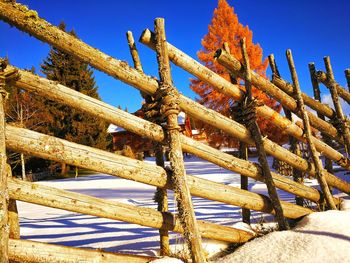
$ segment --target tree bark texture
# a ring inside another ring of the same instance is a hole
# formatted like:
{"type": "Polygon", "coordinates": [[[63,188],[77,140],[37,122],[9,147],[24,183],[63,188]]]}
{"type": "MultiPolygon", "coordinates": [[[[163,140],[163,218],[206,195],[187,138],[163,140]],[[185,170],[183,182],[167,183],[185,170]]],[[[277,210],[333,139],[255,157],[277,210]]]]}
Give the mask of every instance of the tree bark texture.
{"type": "Polygon", "coordinates": [[[321,160],[319,159],[319,155],[311,139],[311,129],[308,117],[306,113],[305,108],[301,94],[299,83],[291,51],[287,50],[286,54],[293,81],[295,91],[295,95],[303,122],[304,126],[305,134],[308,141],[308,145],[316,170],[316,177],[319,183],[325,198],[327,204],[329,208],[333,209],[337,209],[332,196],[329,189],[328,185],[323,173],[323,169],[321,160]]]}
{"type": "Polygon", "coordinates": [[[322,83],[329,88],[332,86],[334,86],[337,91],[338,95],[343,98],[346,102],[350,104],[350,92],[349,92],[343,87],[334,80],[332,80],[328,78],[326,73],[321,71],[317,71],[316,74],[317,80],[322,83]]]}
{"type": "MultiPolygon", "coordinates": [[[[160,167],[114,154],[90,147],[81,145],[57,138],[21,128],[13,127],[7,124],[6,131],[6,144],[9,149],[20,152],[24,152],[41,158],[59,162],[65,159],[70,165],[81,167],[135,181],[163,188],[172,189],[171,181],[167,176],[166,171],[160,167]]],[[[191,193],[196,196],[212,200],[268,213],[272,213],[273,211],[269,198],[263,195],[253,193],[229,186],[188,175],[187,176],[188,182],[191,193]]],[[[293,218],[297,218],[312,212],[311,210],[291,204],[287,202],[282,202],[287,217],[293,218]]]]}
{"type": "Polygon", "coordinates": [[[8,244],[9,236],[8,213],[8,205],[9,201],[7,179],[8,176],[7,165],[6,147],[5,140],[5,121],[4,102],[6,95],[5,86],[5,82],[4,69],[7,65],[3,65],[3,60],[0,63],[0,263],[8,262],[8,244]]]}
{"type": "Polygon", "coordinates": [[[74,263],[78,262],[83,263],[93,262],[106,263],[114,262],[133,263],[145,263],[157,259],[154,257],[133,255],[105,252],[96,250],[81,248],[70,247],[66,246],[49,244],[27,240],[22,240],[10,239],[9,244],[9,258],[16,262],[46,263],[74,263]]]}
{"type": "MultiPolygon", "coordinates": [[[[248,149],[245,143],[240,142],[239,149],[239,157],[244,160],[248,160],[248,149]]],[[[250,210],[245,208],[242,208],[242,221],[245,223],[250,224],[250,210]]],[[[241,174],[240,177],[241,189],[244,190],[248,190],[248,177],[245,176],[241,174]]]]}
{"type": "MultiPolygon", "coordinates": [[[[11,179],[9,182],[9,193],[11,198],[22,201],[49,207],[61,209],[78,213],[116,220],[132,223],[148,227],[160,229],[164,229],[182,233],[183,229],[178,219],[174,219],[174,216],[170,213],[161,213],[151,208],[139,207],[114,201],[98,198],[86,195],[45,186],[29,182],[25,182],[17,179],[11,179]]],[[[227,242],[245,242],[251,238],[252,234],[244,231],[204,221],[199,221],[199,228],[203,236],[211,239],[215,239],[227,242]]]]}
{"type": "MultiPolygon", "coordinates": [[[[98,69],[118,79],[147,93],[152,94],[156,91],[158,85],[156,80],[150,77],[145,75],[130,67],[124,62],[118,60],[106,55],[44,21],[37,17],[26,17],[26,12],[20,10],[11,3],[6,3],[0,2],[0,18],[22,30],[66,52],[74,55],[98,69]]],[[[239,139],[251,144],[253,142],[249,138],[249,133],[242,127],[237,126],[231,119],[222,117],[215,120],[213,117],[220,116],[216,112],[194,102],[180,94],[180,107],[186,112],[195,118],[200,119],[226,132],[239,139]]],[[[285,156],[280,150],[282,151],[277,144],[269,145],[274,150],[266,149],[266,151],[276,157],[292,165],[292,159],[285,156]]],[[[349,167],[350,163],[346,158],[342,157],[337,160],[340,165],[349,167]]],[[[215,82],[220,87],[226,84],[225,80],[219,77],[215,82]]],[[[191,65],[191,67],[202,71],[204,67],[196,61],[197,64],[191,65]]],[[[176,56],[183,63],[183,54],[176,56]]],[[[271,115],[272,120],[280,115],[275,112],[275,116],[271,115]]],[[[215,78],[215,74],[209,70],[209,75],[215,78]]],[[[321,150],[326,154],[330,149],[321,150]]],[[[240,90],[236,88],[237,94],[241,94],[240,90]]],[[[267,140],[264,145],[267,147],[267,140]]],[[[294,167],[298,165],[294,163],[294,167]]]]}
{"type": "Polygon", "coordinates": [[[189,188],[187,182],[186,173],[183,161],[183,155],[179,133],[178,118],[179,109],[178,102],[178,92],[173,86],[170,65],[166,43],[166,40],[164,24],[164,19],[160,18],[155,19],[156,47],[158,67],[160,82],[159,89],[164,91],[166,95],[162,98],[164,105],[164,111],[162,114],[167,118],[167,125],[166,130],[168,143],[170,151],[169,155],[171,170],[172,168],[172,180],[180,218],[180,221],[184,230],[184,237],[188,246],[193,262],[206,262],[202,247],[201,237],[199,233],[198,227],[192,202],[189,188]]]}
{"type": "MultiPolygon", "coordinates": [[[[21,78],[13,84],[17,87],[25,89],[29,91],[48,98],[71,107],[87,112],[92,115],[124,128],[137,134],[158,142],[164,141],[165,136],[161,126],[157,125],[111,106],[107,104],[49,80],[37,76],[25,71],[19,70],[21,78]]],[[[262,180],[261,171],[250,162],[239,159],[187,137],[180,134],[183,151],[187,152],[214,163],[224,168],[250,177],[257,180],[262,180]]],[[[288,192],[293,191],[293,193],[314,201],[319,200],[319,194],[313,195],[314,189],[309,189],[302,185],[294,185],[291,181],[284,177],[276,174],[276,186],[288,192]]],[[[287,150],[280,146],[281,153],[277,156],[286,156],[294,165],[297,168],[304,171],[310,171],[310,175],[314,175],[314,169],[307,161],[302,158],[292,154],[287,150]]],[[[343,192],[350,193],[350,184],[330,174],[326,177],[329,183],[343,192]]],[[[268,152],[273,152],[275,149],[274,144],[267,144],[265,139],[265,147],[268,148],[268,152]]],[[[212,113],[212,120],[221,125],[221,122],[212,113]]],[[[226,126],[231,128],[228,121],[226,126]]]]}
{"type": "MultiPolygon", "coordinates": [[[[275,211],[275,217],[277,222],[279,226],[279,230],[288,230],[289,226],[283,214],[283,210],[281,204],[271,173],[267,159],[265,150],[263,146],[263,138],[256,120],[256,115],[253,120],[246,124],[248,127],[255,141],[256,148],[258,153],[258,159],[263,172],[264,180],[268,190],[268,193],[275,211]]],[[[240,42],[242,51],[244,76],[246,90],[246,94],[248,103],[253,103],[252,90],[251,75],[250,64],[248,54],[246,48],[245,37],[240,42]]]]}

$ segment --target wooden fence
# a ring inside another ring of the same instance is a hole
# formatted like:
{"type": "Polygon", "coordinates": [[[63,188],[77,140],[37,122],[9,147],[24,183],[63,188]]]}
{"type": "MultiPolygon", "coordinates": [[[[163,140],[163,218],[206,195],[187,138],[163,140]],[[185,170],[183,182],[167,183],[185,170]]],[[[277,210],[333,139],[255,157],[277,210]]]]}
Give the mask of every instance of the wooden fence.
{"type": "MultiPolygon", "coordinates": [[[[0,95],[0,173],[1,177],[0,192],[0,262],[5,262],[9,260],[31,262],[69,262],[86,261],[111,262],[120,260],[124,262],[149,262],[152,258],[104,252],[39,243],[20,239],[18,217],[14,200],[18,200],[90,215],[133,223],[162,230],[184,233],[194,262],[205,262],[199,236],[228,242],[241,243],[253,238],[252,234],[241,230],[195,219],[190,199],[192,195],[248,209],[275,214],[274,198],[188,175],[180,169],[183,165],[182,160],[176,158],[181,151],[188,152],[224,168],[259,181],[266,182],[266,176],[260,165],[230,155],[180,134],[173,130],[167,130],[158,124],[140,118],[54,82],[11,66],[4,67],[0,69],[0,91],[8,84],[31,92],[90,114],[157,142],[167,144],[166,138],[171,138],[170,146],[174,153],[171,158],[173,165],[171,174],[160,166],[139,161],[7,124],[4,123],[3,97],[0,95]],[[154,186],[160,189],[173,189],[179,198],[177,203],[184,214],[178,218],[168,212],[139,207],[48,187],[12,178],[10,170],[6,164],[6,149],[25,153],[42,158],[85,168],[154,186]]],[[[38,17],[37,13],[19,4],[0,1],[0,19],[41,40],[78,58],[96,68],[132,86],[149,95],[156,95],[163,87],[166,92],[171,92],[161,85],[170,86],[169,60],[221,92],[237,100],[241,100],[245,95],[238,87],[211,71],[170,44],[166,42],[164,29],[161,20],[157,20],[155,35],[149,30],[145,30],[139,41],[156,50],[159,60],[161,86],[156,80],[123,62],[109,56],[64,32],[38,17]]],[[[221,130],[249,145],[256,144],[250,132],[245,126],[197,103],[182,95],[177,95],[175,90],[175,96],[180,108],[188,114],[221,130]]],[[[271,121],[275,125],[297,140],[314,145],[318,152],[349,171],[350,163],[348,158],[317,137],[304,137],[304,130],[291,121],[266,106],[256,107],[257,115],[271,121]]],[[[325,170],[265,138],[261,147],[269,154],[299,170],[322,179],[329,185],[345,193],[350,194],[350,184],[333,175],[330,170],[325,170]]],[[[251,71],[251,79],[247,81],[276,99],[288,110],[300,116],[305,116],[293,97],[295,85],[288,84],[280,77],[275,76],[271,82],[251,71]]],[[[272,172],[273,183],[278,188],[321,205],[324,199],[323,192],[276,173],[272,172]]],[[[318,116],[306,112],[312,126],[342,145],[347,140],[339,129],[318,116]]],[[[218,50],[215,58],[229,70],[244,79],[247,72],[241,63],[225,50],[218,50]]],[[[296,219],[309,214],[314,210],[296,204],[280,201],[284,217],[296,219]]],[[[331,119],[338,115],[334,110],[303,94],[304,102],[319,113],[331,119]]],[[[331,78],[329,74],[325,76],[319,73],[319,81],[335,89],[345,99],[350,94],[331,78]]],[[[168,125],[176,125],[170,113],[168,117],[168,125]]],[[[342,201],[331,196],[331,201],[338,204],[342,201]]]]}

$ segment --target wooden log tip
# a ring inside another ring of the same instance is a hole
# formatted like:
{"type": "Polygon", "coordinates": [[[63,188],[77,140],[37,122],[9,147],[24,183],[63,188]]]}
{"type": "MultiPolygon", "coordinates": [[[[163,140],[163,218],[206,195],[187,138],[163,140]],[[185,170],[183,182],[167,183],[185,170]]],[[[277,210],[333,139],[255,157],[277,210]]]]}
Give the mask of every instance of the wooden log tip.
{"type": "Polygon", "coordinates": [[[152,37],[152,33],[150,29],[147,28],[142,31],[144,32],[142,32],[140,37],[139,40],[140,43],[146,43],[150,42],[150,41],[152,37]]]}

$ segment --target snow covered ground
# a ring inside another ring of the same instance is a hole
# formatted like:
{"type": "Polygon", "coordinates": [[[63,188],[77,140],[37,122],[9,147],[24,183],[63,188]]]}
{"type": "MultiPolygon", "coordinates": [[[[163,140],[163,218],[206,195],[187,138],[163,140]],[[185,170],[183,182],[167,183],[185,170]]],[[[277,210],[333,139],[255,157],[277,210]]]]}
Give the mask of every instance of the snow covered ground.
{"type": "MultiPolygon", "coordinates": [[[[59,210],[26,203],[18,202],[22,238],[31,240],[71,246],[103,249],[107,251],[113,251],[145,255],[157,255],[159,235],[157,230],[132,224],[59,210]]],[[[62,180],[44,181],[38,182],[41,184],[97,197],[126,203],[144,207],[157,207],[152,199],[156,187],[154,187],[102,174],[96,174],[88,176],[62,180]]],[[[197,218],[230,226],[241,221],[240,208],[204,199],[193,197],[194,204],[197,218]]],[[[188,174],[233,186],[240,187],[239,175],[202,160],[195,157],[186,157],[185,163],[188,174]]],[[[251,191],[266,194],[265,184],[249,179],[249,187],[251,191]]],[[[266,220],[271,220],[272,216],[253,211],[251,220],[256,223],[266,220]]],[[[171,233],[171,243],[180,245],[175,246],[178,250],[182,249],[180,234],[171,233]]],[[[279,190],[280,197],[284,200],[293,202],[294,196],[279,190]]],[[[170,211],[176,213],[176,207],[174,207],[174,199],[171,191],[169,191],[170,211]]],[[[316,185],[316,180],[308,180],[308,185],[316,185]]],[[[347,179],[346,173],[336,173],[347,179]]],[[[214,248],[207,242],[207,250],[214,248]]],[[[221,243],[215,247],[223,247],[221,243]]]]}

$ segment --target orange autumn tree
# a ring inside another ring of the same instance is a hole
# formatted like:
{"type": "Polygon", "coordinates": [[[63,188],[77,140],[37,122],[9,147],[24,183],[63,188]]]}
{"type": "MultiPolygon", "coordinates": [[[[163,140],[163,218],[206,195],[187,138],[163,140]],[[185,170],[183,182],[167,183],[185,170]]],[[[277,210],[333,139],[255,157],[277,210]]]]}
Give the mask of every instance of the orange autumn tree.
{"type": "MultiPolygon", "coordinates": [[[[225,0],[218,0],[218,7],[214,10],[214,14],[211,22],[208,28],[208,32],[203,38],[201,43],[203,47],[197,54],[199,59],[207,67],[227,80],[239,85],[242,90],[244,90],[244,85],[241,79],[230,76],[226,69],[214,60],[214,55],[217,49],[222,48],[224,42],[227,42],[232,55],[241,61],[242,59],[240,44],[240,40],[245,36],[248,55],[250,60],[250,68],[262,76],[266,76],[266,71],[268,64],[267,59],[263,60],[262,55],[262,49],[259,44],[254,44],[252,39],[253,35],[251,30],[247,27],[239,23],[238,18],[233,9],[225,0]]],[[[190,88],[200,96],[198,101],[207,107],[215,110],[226,116],[230,116],[230,109],[235,102],[232,98],[215,90],[214,88],[198,79],[192,79],[190,88]]],[[[207,134],[209,143],[215,147],[225,146],[232,147],[237,146],[237,140],[217,129],[204,123],[199,125],[207,134]]],[[[282,132],[261,118],[258,118],[259,127],[264,135],[277,142],[281,142],[284,136],[282,132]]],[[[253,96],[261,101],[266,105],[279,112],[282,108],[277,102],[264,93],[253,87],[253,96]]]]}

